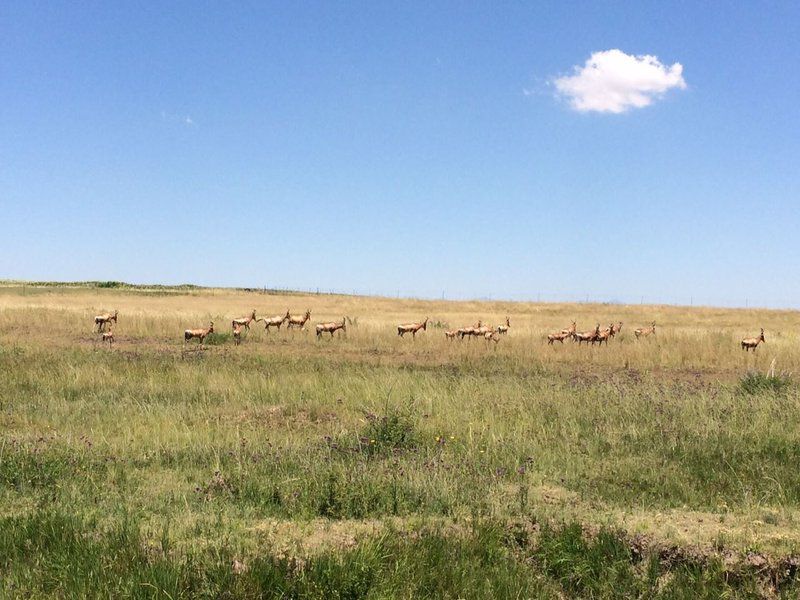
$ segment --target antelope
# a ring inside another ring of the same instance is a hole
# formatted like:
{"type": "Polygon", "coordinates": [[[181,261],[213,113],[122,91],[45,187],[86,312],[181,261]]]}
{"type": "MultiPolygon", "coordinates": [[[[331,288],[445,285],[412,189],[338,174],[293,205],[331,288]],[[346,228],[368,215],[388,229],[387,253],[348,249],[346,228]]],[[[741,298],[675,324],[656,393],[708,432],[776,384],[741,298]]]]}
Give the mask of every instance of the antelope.
{"type": "Polygon", "coordinates": [[[234,330],[238,327],[236,326],[243,327],[249,331],[249,327],[252,322],[256,319],[256,311],[254,308],[252,312],[248,317],[235,318],[232,322],[232,327],[234,330]]]}
{"type": "Polygon", "coordinates": [[[282,316],[278,315],[273,317],[267,318],[263,318],[256,319],[257,322],[262,321],[265,323],[265,330],[269,332],[270,327],[276,327],[279,331],[284,321],[290,320],[290,313],[288,308],[286,314],[282,316]]]}
{"type": "Polygon", "coordinates": [[[184,343],[188,342],[190,339],[197,338],[200,340],[200,345],[204,344],[204,340],[209,334],[214,333],[213,320],[207,329],[189,329],[185,330],[184,335],[184,343]]]}
{"type": "Polygon", "coordinates": [[[600,328],[598,323],[594,331],[590,331],[579,333],[573,333],[572,335],[574,339],[578,341],[579,345],[584,342],[588,342],[587,343],[596,341],[597,337],[600,333],[600,328]]]}
{"type": "Polygon", "coordinates": [[[563,329],[558,333],[565,334],[568,336],[572,336],[576,331],[576,323],[577,322],[573,321],[570,327],[571,328],[563,329]]]}
{"type": "Polygon", "coordinates": [[[565,339],[572,336],[572,332],[566,332],[562,330],[561,332],[557,332],[551,333],[547,335],[548,345],[552,345],[556,340],[563,344],[564,340],[565,339]]]}
{"type": "Polygon", "coordinates": [[[760,336],[756,337],[746,338],[741,341],[741,348],[748,352],[751,348],[755,352],[758,346],[762,342],[766,342],[764,335],[764,330],[765,329],[761,328],[760,336]]]}
{"type": "Polygon", "coordinates": [[[490,341],[494,341],[497,344],[500,340],[498,332],[494,330],[489,330],[484,333],[484,338],[487,342],[487,346],[490,341]]]}
{"type": "Polygon", "coordinates": [[[108,341],[110,349],[113,345],[114,339],[114,334],[112,329],[108,329],[110,330],[107,332],[103,332],[102,335],[102,341],[104,344],[107,340],[108,341]]]}
{"type": "Polygon", "coordinates": [[[654,320],[649,328],[639,328],[634,331],[634,333],[637,339],[641,337],[647,337],[651,335],[651,334],[655,335],[656,331],[656,324],[654,320]]]}
{"type": "MultiPolygon", "coordinates": [[[[305,325],[310,318],[312,312],[308,309],[303,317],[289,316],[288,319],[287,328],[291,329],[296,326],[300,327],[301,331],[305,331],[305,325]]],[[[288,316],[288,310],[287,313],[288,316]]]]}
{"type": "Polygon", "coordinates": [[[328,332],[331,334],[331,338],[333,338],[335,332],[340,329],[346,332],[346,319],[347,318],[343,317],[341,322],[333,322],[317,324],[315,329],[317,338],[320,338],[324,332],[328,332]]]}
{"type": "Polygon", "coordinates": [[[592,345],[598,341],[601,346],[605,342],[607,346],[609,338],[613,336],[614,324],[613,326],[613,322],[609,327],[601,331],[598,331],[596,335],[592,341],[592,345]]]}
{"type": "Polygon", "coordinates": [[[97,328],[98,332],[104,330],[106,323],[110,326],[110,322],[113,320],[115,324],[117,323],[118,311],[117,309],[113,314],[107,313],[100,315],[94,317],[94,323],[97,328]]]}
{"type": "Polygon", "coordinates": [[[239,345],[241,341],[241,337],[242,329],[244,325],[234,322],[233,327],[233,336],[235,344],[239,345]]]}
{"type": "Polygon", "coordinates": [[[450,331],[445,331],[444,333],[447,339],[452,341],[459,334],[459,330],[448,330],[450,331]]]}
{"type": "Polygon", "coordinates": [[[405,333],[412,333],[412,337],[415,339],[416,332],[417,332],[421,329],[425,331],[427,330],[427,323],[429,319],[427,316],[424,322],[400,324],[397,328],[398,336],[403,337],[405,333]]]}
{"type": "Polygon", "coordinates": [[[457,330],[457,334],[462,340],[466,336],[471,336],[475,334],[475,330],[481,327],[481,322],[482,321],[478,320],[477,324],[473,326],[469,326],[463,327],[457,330]]]}
{"type": "Polygon", "coordinates": [[[613,338],[617,333],[619,333],[622,327],[623,323],[620,321],[615,327],[612,323],[610,330],[610,334],[613,338]]]}
{"type": "Polygon", "coordinates": [[[505,335],[508,331],[510,328],[510,324],[509,317],[506,317],[505,322],[506,320],[505,325],[499,325],[496,329],[497,333],[505,335]]]}
{"type": "Polygon", "coordinates": [[[479,320],[475,326],[471,327],[464,328],[464,332],[461,336],[469,335],[474,337],[485,336],[486,333],[494,331],[494,328],[490,325],[485,325],[479,320]]]}
{"type": "Polygon", "coordinates": [[[473,335],[478,336],[482,335],[484,336],[490,332],[495,332],[495,328],[490,325],[480,325],[480,321],[478,327],[474,329],[473,335]]]}

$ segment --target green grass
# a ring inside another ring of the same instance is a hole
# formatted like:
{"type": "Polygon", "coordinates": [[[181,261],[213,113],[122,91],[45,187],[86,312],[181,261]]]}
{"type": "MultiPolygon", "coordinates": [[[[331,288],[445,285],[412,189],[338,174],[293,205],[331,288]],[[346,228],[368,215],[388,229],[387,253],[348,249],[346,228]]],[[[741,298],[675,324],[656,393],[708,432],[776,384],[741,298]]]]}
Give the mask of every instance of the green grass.
{"type": "Polygon", "coordinates": [[[561,592],[571,597],[616,598],[685,598],[756,597],[768,580],[782,596],[791,597],[798,591],[795,582],[780,569],[766,575],[753,568],[726,569],[721,562],[678,556],[640,554],[624,535],[607,529],[589,537],[576,523],[555,529],[546,527],[534,538],[489,520],[453,535],[433,526],[413,535],[391,529],[354,547],[301,558],[269,553],[241,561],[234,541],[206,551],[174,552],[168,526],[153,541],[144,537],[137,521],[126,519],[109,529],[59,513],[42,511],[23,517],[0,519],[0,565],[5,573],[0,588],[6,595],[53,596],[76,598],[124,597],[139,598],[478,598],[551,598],[561,592]]]}
{"type": "Polygon", "coordinates": [[[756,371],[750,371],[740,379],[740,390],[746,394],[753,395],[766,392],[778,394],[784,394],[790,389],[793,383],[791,376],[787,374],[769,374],[756,371]]]}

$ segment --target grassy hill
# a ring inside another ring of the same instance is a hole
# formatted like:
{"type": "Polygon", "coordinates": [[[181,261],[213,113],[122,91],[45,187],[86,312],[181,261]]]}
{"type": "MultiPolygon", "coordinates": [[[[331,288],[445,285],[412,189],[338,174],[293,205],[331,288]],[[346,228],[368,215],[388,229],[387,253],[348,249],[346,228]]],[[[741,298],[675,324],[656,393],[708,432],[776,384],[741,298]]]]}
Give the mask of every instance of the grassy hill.
{"type": "Polygon", "coordinates": [[[800,427],[800,392],[791,375],[800,365],[798,312],[655,306],[428,301],[311,294],[259,294],[242,290],[96,284],[5,284],[0,285],[0,557],[3,591],[7,596],[287,597],[679,597],[796,594],[794,555],[800,542],[800,427]],[[317,340],[312,330],[268,332],[255,323],[238,347],[230,339],[230,320],[255,310],[260,317],[312,310],[311,323],[348,318],[346,334],[317,340]],[[545,344],[545,333],[568,326],[574,319],[580,331],[623,321],[622,332],[606,347],[545,344]],[[496,345],[480,339],[448,341],[443,330],[477,322],[499,324],[509,317],[511,329],[496,345]],[[93,315],[118,308],[114,347],[102,346],[93,330],[93,315]],[[183,342],[183,329],[208,325],[216,323],[204,349],[183,342]],[[429,326],[414,339],[396,337],[396,324],[430,317],[429,326]],[[754,353],[741,352],[738,341],[765,328],[767,341],[754,353]],[[632,329],[657,322],[657,335],[637,341],[632,329]]]}

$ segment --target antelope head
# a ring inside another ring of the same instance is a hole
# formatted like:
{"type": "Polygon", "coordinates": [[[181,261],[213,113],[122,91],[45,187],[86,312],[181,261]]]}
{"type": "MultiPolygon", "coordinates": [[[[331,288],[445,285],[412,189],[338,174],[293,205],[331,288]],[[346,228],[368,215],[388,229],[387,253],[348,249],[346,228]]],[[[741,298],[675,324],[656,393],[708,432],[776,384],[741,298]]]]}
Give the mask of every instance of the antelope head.
{"type": "Polygon", "coordinates": [[[760,337],[759,336],[760,341],[765,343],[766,342],[764,334],[764,330],[765,329],[761,328],[760,337]]]}
{"type": "Polygon", "coordinates": [[[426,331],[427,329],[427,323],[429,319],[427,316],[426,318],[422,325],[422,329],[426,331]]]}

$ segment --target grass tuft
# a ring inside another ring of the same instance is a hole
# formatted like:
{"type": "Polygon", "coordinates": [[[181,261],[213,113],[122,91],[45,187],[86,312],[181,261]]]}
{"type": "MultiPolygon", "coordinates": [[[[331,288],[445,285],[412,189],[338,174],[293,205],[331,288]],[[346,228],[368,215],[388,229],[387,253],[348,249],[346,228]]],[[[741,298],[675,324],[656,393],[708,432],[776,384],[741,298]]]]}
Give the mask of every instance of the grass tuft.
{"type": "Polygon", "coordinates": [[[784,394],[788,391],[792,384],[792,379],[790,375],[786,374],[770,374],[754,371],[750,371],[739,380],[739,389],[744,393],[750,395],[755,395],[763,393],[784,394]]]}
{"type": "Polygon", "coordinates": [[[366,414],[367,422],[359,438],[363,450],[370,455],[379,454],[383,455],[416,449],[419,439],[412,413],[398,409],[392,409],[386,415],[378,416],[371,413],[366,414]]]}

